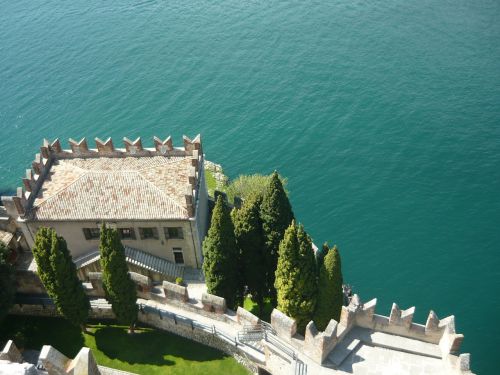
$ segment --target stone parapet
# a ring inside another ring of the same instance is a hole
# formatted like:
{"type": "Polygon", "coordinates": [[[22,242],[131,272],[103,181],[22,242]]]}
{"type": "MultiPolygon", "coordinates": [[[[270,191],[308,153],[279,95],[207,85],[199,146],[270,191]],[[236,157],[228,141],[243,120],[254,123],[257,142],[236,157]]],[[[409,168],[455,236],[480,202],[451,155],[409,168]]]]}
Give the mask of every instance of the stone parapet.
{"type": "Polygon", "coordinates": [[[23,294],[45,294],[46,291],[37,273],[30,270],[16,270],[16,292],[23,294]]]}
{"type": "Polygon", "coordinates": [[[190,299],[189,298],[187,287],[176,284],[171,282],[165,281],[163,281],[162,286],[165,294],[165,298],[169,300],[176,300],[182,302],[186,302],[190,299]]]}
{"type": "Polygon", "coordinates": [[[256,325],[260,324],[261,320],[256,316],[250,312],[243,308],[239,306],[236,313],[237,318],[237,322],[241,325],[249,324],[252,325],[256,325]]]}
{"type": "Polygon", "coordinates": [[[93,296],[103,297],[105,296],[105,292],[103,286],[102,273],[100,272],[89,272],[87,277],[88,277],[90,283],[91,283],[93,290],[87,291],[87,293],[93,296]]]}
{"type": "Polygon", "coordinates": [[[39,360],[47,371],[49,375],[67,375],[66,369],[70,363],[70,359],[51,346],[49,345],[44,345],[40,353],[39,360]]]}
{"type": "Polygon", "coordinates": [[[202,296],[202,301],[203,309],[206,311],[210,312],[214,312],[218,314],[223,314],[226,312],[227,308],[225,299],[221,297],[207,293],[203,293],[202,296]]]}
{"type": "Polygon", "coordinates": [[[12,340],[8,340],[6,344],[3,349],[0,353],[0,360],[4,360],[12,362],[21,363],[22,363],[23,358],[20,352],[12,340]]]}
{"type": "Polygon", "coordinates": [[[90,375],[100,375],[101,373],[98,367],[94,357],[90,349],[91,348],[83,347],[76,356],[71,362],[67,369],[67,373],[77,375],[81,374],[90,375]]]}
{"type": "Polygon", "coordinates": [[[415,307],[411,307],[405,310],[400,309],[398,305],[393,303],[389,316],[378,315],[374,313],[378,300],[374,299],[363,304],[356,293],[352,298],[348,306],[343,306],[339,322],[331,320],[324,332],[319,332],[312,320],[307,326],[302,346],[294,337],[296,330],[293,325],[294,320],[281,312],[275,309],[271,316],[271,323],[280,338],[293,342],[295,347],[301,351],[317,363],[321,365],[340,341],[350,332],[353,327],[359,327],[369,329],[375,332],[380,332],[404,337],[437,345],[441,351],[442,359],[448,363],[451,372],[459,374],[468,373],[470,358],[468,354],[454,355],[459,352],[460,345],[463,340],[463,335],[456,333],[455,328],[454,317],[452,316],[440,320],[434,312],[430,312],[425,325],[413,323],[412,319],[415,311],[415,307]]]}
{"type": "Polygon", "coordinates": [[[310,321],[306,327],[303,349],[304,353],[316,362],[321,364],[335,346],[339,340],[337,329],[339,325],[333,318],[328,325],[324,332],[319,332],[316,327],[314,322],[310,321]]]}
{"type": "Polygon", "coordinates": [[[152,281],[150,277],[135,272],[129,271],[129,275],[130,275],[132,281],[136,284],[138,293],[141,294],[146,295],[151,292],[152,286],[152,281]]]}
{"type": "Polygon", "coordinates": [[[49,345],[42,346],[42,349],[39,358],[39,360],[47,371],[49,375],[100,375],[101,373],[94,358],[90,349],[86,347],[82,348],[73,360],[72,360],[65,356],[56,349],[49,345]]]}
{"type": "MultiPolygon", "coordinates": [[[[339,349],[345,350],[346,343],[342,340],[352,339],[352,335],[370,331],[368,339],[362,335],[356,336],[356,340],[361,341],[366,340],[367,345],[381,345],[381,347],[404,351],[414,347],[402,342],[403,337],[415,339],[415,343],[423,342],[433,344],[433,356],[442,359],[451,374],[470,374],[470,354],[455,355],[464,336],[456,333],[453,316],[439,320],[434,312],[430,312],[426,325],[418,325],[409,321],[414,309],[401,310],[396,304],[392,305],[390,316],[375,315],[376,299],[362,304],[358,296],[354,296],[349,306],[345,306],[338,322],[332,319],[324,332],[319,332],[312,321],[307,325],[304,338],[296,334],[296,321],[275,309],[271,316],[271,324],[279,339],[291,347],[300,356],[305,355],[317,364],[323,364],[330,359],[329,354],[339,345],[339,349]],[[390,347],[384,346],[390,341],[380,342],[381,337],[392,340],[390,347]],[[344,338],[351,331],[350,338],[344,338]]],[[[165,330],[214,347],[237,356],[238,343],[236,338],[217,337],[215,325],[207,322],[203,324],[196,322],[196,318],[183,316],[169,311],[168,304],[172,303],[182,308],[216,320],[224,321],[237,329],[232,311],[225,314],[215,312],[215,305],[225,307],[225,299],[208,294],[204,295],[204,309],[191,303],[165,298],[162,288],[154,288],[159,290],[158,301],[166,304],[160,307],[154,302],[143,301],[139,314],[139,321],[154,327],[165,330]]],[[[10,312],[14,314],[51,316],[58,316],[55,306],[25,305],[15,305],[10,312]]],[[[110,305],[103,298],[91,302],[91,317],[99,319],[113,319],[114,315],[110,305]]],[[[254,315],[240,308],[236,313],[236,321],[241,325],[258,323],[259,319],[254,315]]],[[[268,369],[273,357],[277,362],[281,354],[265,348],[266,360],[265,365],[268,369]]],[[[83,363],[93,363],[88,354],[82,353],[83,363]]],[[[61,356],[58,363],[67,363],[67,368],[72,364],[61,356]]],[[[48,358],[57,358],[55,352],[48,351],[48,358]]],[[[58,366],[52,365],[53,373],[58,375],[58,366]]],[[[269,330],[268,335],[273,335],[269,330]]]]}
{"type": "Polygon", "coordinates": [[[195,190],[200,176],[200,170],[203,163],[203,151],[201,137],[199,133],[193,140],[183,135],[183,147],[174,147],[170,136],[163,141],[154,136],[154,148],[144,148],[140,137],[133,141],[127,138],[123,138],[123,148],[116,148],[112,139],[101,140],[100,138],[95,138],[96,149],[90,149],[86,138],[76,141],[70,138],[69,143],[70,149],[63,149],[58,138],[51,143],[44,139],[39,153],[37,153],[31,165],[31,169],[27,169],[25,176],[22,180],[22,187],[18,187],[15,196],[2,196],[1,199],[8,214],[15,219],[24,218],[39,192],[47,176],[54,161],[61,159],[106,157],[111,158],[139,157],[144,156],[190,157],[192,169],[187,177],[191,187],[195,190]]]}
{"type": "Polygon", "coordinates": [[[289,341],[290,341],[292,337],[296,334],[297,330],[297,325],[295,319],[289,317],[277,309],[273,309],[271,316],[271,323],[272,327],[276,330],[278,336],[289,341]]]}

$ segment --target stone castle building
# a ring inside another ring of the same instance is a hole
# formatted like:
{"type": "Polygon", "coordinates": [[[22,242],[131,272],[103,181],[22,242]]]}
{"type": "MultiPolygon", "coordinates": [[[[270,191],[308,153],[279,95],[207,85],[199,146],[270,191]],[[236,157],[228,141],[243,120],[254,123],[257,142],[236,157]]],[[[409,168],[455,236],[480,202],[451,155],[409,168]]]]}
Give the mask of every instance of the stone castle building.
{"type": "Polygon", "coordinates": [[[198,269],[202,266],[202,241],[207,231],[208,221],[208,198],[204,174],[204,159],[200,135],[192,140],[183,136],[183,147],[174,147],[170,136],[163,141],[154,136],[154,148],[144,148],[140,137],[134,141],[124,138],[124,148],[117,148],[109,137],[105,142],[96,137],[96,149],[90,149],[85,138],[78,142],[69,139],[70,150],[62,149],[59,139],[53,142],[45,141],[22,182],[24,187],[18,188],[16,196],[2,198],[7,213],[16,221],[29,247],[33,246],[36,233],[39,227],[53,227],[59,235],[64,237],[82,278],[89,272],[99,270],[99,236],[102,223],[117,228],[126,250],[127,261],[132,269],[158,280],[183,275],[184,267],[198,269]]]}

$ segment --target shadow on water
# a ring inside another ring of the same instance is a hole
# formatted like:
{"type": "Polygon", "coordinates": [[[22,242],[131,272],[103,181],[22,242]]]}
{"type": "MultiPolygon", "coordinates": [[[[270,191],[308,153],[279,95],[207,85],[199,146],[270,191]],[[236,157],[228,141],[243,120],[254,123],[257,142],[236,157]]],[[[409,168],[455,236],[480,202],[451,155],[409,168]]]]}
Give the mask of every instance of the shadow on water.
{"type": "Polygon", "coordinates": [[[166,356],[176,358],[181,358],[188,361],[195,361],[199,362],[219,360],[228,356],[212,348],[208,347],[169,333],[156,331],[151,329],[140,329],[134,334],[128,334],[126,329],[122,327],[108,327],[97,328],[94,335],[97,349],[112,359],[117,359],[132,364],[143,364],[163,366],[170,366],[175,365],[175,360],[165,358],[166,356]]]}

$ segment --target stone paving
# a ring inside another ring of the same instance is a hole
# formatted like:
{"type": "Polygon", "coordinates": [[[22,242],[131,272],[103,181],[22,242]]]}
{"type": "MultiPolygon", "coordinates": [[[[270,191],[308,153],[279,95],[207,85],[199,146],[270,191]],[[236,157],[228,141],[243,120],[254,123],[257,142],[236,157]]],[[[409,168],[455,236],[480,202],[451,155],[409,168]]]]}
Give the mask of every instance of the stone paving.
{"type": "Polygon", "coordinates": [[[373,347],[362,344],[359,348],[351,353],[338,369],[343,372],[360,375],[391,375],[444,374],[448,372],[444,365],[444,362],[440,359],[417,355],[394,350],[377,347],[373,347]]]}
{"type": "MultiPolygon", "coordinates": [[[[424,343],[417,340],[406,339],[400,336],[386,334],[382,334],[368,330],[354,329],[350,335],[359,340],[359,344],[350,349],[350,354],[346,355],[336,369],[323,366],[318,364],[303,354],[299,353],[299,357],[308,367],[308,374],[317,375],[355,374],[364,375],[385,375],[389,374],[400,375],[446,374],[450,373],[442,360],[426,355],[413,354],[393,349],[369,345],[363,342],[373,341],[377,345],[386,345],[390,347],[397,348],[402,345],[401,340],[405,340],[406,350],[420,352],[424,343]]],[[[227,321],[221,321],[169,304],[164,304],[150,300],[139,300],[139,302],[178,314],[207,325],[214,326],[219,330],[231,337],[236,337],[242,326],[238,324],[234,315],[227,315],[227,321]]],[[[252,341],[251,346],[258,350],[262,350],[262,343],[252,341]]],[[[425,347],[426,354],[435,354],[425,347]]]]}

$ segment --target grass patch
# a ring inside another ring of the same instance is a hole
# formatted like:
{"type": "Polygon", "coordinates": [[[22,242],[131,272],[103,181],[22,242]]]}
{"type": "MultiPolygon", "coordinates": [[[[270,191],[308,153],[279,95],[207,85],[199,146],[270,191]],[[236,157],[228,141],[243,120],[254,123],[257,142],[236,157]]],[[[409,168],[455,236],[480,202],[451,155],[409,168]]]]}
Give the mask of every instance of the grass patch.
{"type": "Polygon", "coordinates": [[[26,340],[26,349],[33,349],[40,350],[43,345],[51,345],[67,356],[73,358],[83,345],[91,348],[98,364],[113,368],[145,375],[168,374],[248,374],[247,370],[236,362],[233,358],[217,350],[170,333],[148,328],[138,328],[135,334],[131,335],[127,333],[127,327],[118,325],[94,324],[89,325],[89,333],[83,334],[78,328],[73,326],[63,319],[57,318],[26,317],[21,316],[8,316],[2,323],[0,330],[0,341],[2,345],[16,333],[20,331],[24,333],[26,340]]]}
{"type": "Polygon", "coordinates": [[[244,303],[243,307],[248,311],[257,316],[261,319],[267,322],[270,322],[270,318],[273,308],[273,307],[270,300],[265,298],[264,303],[263,310],[261,316],[259,313],[259,309],[258,305],[249,297],[244,298],[244,303]]]}
{"type": "Polygon", "coordinates": [[[214,194],[214,192],[217,188],[217,182],[215,178],[214,174],[211,170],[205,169],[205,179],[207,187],[208,193],[211,196],[215,195],[214,194]]]}

